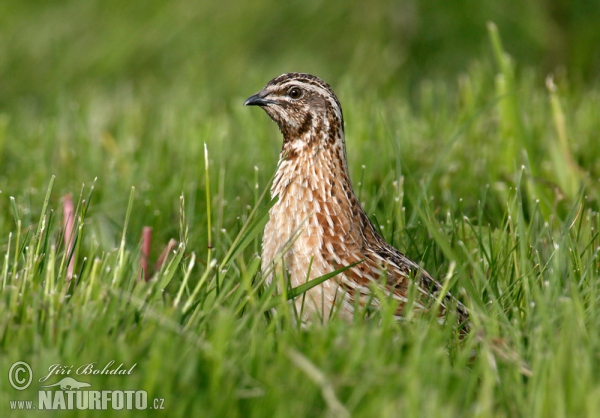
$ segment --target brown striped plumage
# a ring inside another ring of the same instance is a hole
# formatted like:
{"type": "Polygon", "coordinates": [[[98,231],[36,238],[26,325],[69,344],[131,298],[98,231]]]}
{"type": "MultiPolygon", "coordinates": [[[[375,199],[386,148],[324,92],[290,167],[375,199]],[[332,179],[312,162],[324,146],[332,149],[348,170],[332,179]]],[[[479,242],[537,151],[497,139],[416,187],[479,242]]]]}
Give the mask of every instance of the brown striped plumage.
{"type": "MultiPolygon", "coordinates": [[[[362,262],[308,291],[304,302],[303,319],[307,320],[315,313],[325,320],[334,315],[352,319],[355,303],[377,305],[378,301],[370,287],[378,281],[383,292],[400,302],[396,315],[401,318],[403,307],[407,301],[410,282],[416,285],[415,309],[427,310],[442,289],[441,285],[415,263],[386,242],[372,225],[353,190],[347,168],[342,110],[339,101],[327,83],[312,75],[299,73],[288,73],[271,80],[262,90],[248,99],[244,105],[259,105],[278,125],[283,135],[283,145],[277,170],[271,191],[272,196],[278,196],[278,202],[271,208],[263,239],[262,268],[270,282],[274,274],[285,272],[293,287],[355,262],[362,262]]],[[[465,307],[448,294],[443,297],[440,315],[445,316],[447,304],[456,306],[459,321],[466,324],[468,316],[465,307]]],[[[300,296],[297,301],[298,307],[303,302],[300,296]]]]}

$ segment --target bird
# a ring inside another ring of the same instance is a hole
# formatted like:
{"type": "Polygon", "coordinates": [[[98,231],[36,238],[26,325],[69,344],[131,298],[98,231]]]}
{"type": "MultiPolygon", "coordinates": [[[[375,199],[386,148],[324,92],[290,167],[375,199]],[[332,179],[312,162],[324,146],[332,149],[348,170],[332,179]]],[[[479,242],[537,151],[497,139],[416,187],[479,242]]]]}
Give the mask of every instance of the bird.
{"type": "Polygon", "coordinates": [[[398,303],[394,316],[398,320],[405,318],[405,307],[411,299],[413,311],[427,312],[438,299],[438,320],[444,321],[451,306],[462,334],[468,329],[468,310],[447,292],[441,296],[443,286],[415,262],[393,247],[382,237],[369,219],[353,189],[347,164],[343,115],[341,105],[330,85],[314,75],[293,72],[283,74],[269,81],[264,88],[246,100],[244,106],[259,106],[277,124],[283,137],[283,143],[271,189],[271,198],[278,198],[269,211],[269,218],[264,229],[262,245],[261,268],[268,285],[277,277],[284,277],[288,286],[295,287],[344,267],[345,270],[307,291],[305,295],[296,297],[296,309],[301,315],[301,320],[308,323],[316,318],[324,323],[334,317],[341,317],[351,321],[357,308],[378,308],[382,294],[398,303]]]}

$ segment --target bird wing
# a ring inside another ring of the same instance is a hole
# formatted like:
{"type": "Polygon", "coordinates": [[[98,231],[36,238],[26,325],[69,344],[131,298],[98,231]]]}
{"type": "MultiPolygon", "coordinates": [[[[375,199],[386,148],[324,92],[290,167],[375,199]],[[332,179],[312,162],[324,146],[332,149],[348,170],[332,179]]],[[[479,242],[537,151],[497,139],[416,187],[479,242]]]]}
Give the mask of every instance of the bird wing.
{"type": "MultiPolygon", "coordinates": [[[[357,300],[360,306],[371,305],[378,305],[379,301],[371,289],[373,284],[380,283],[379,287],[391,298],[399,303],[395,316],[399,318],[403,317],[406,305],[410,302],[414,311],[419,312],[426,312],[431,308],[443,290],[443,286],[415,263],[384,240],[369,222],[364,230],[365,235],[371,235],[362,240],[362,248],[355,248],[342,260],[330,260],[332,267],[337,268],[362,260],[363,261],[341,274],[338,280],[341,286],[347,293],[353,303],[357,300]]],[[[438,313],[441,318],[445,317],[448,307],[455,306],[459,322],[465,330],[468,314],[465,306],[453,298],[451,294],[446,293],[441,300],[438,313]]]]}

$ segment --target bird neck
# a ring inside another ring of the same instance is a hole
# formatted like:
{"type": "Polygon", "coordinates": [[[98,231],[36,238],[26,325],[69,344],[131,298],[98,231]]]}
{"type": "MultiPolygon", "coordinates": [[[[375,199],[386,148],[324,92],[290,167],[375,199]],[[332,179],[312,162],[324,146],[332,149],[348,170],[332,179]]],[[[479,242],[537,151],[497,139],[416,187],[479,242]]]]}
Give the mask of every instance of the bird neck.
{"type": "Polygon", "coordinates": [[[285,136],[276,174],[271,191],[273,196],[279,195],[280,200],[285,199],[287,192],[291,185],[313,191],[340,186],[347,190],[352,190],[346,159],[344,132],[340,125],[326,124],[320,124],[321,127],[325,126],[329,129],[309,129],[301,136],[285,138],[285,136]]]}

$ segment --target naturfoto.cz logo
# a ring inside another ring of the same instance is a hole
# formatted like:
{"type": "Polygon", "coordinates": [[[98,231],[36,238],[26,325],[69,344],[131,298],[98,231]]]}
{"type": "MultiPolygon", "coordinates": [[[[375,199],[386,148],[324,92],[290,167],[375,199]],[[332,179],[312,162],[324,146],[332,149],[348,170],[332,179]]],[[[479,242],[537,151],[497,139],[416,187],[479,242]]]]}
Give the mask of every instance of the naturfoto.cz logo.
{"type": "MultiPolygon", "coordinates": [[[[164,409],[164,399],[155,397],[149,405],[147,392],[143,390],[99,390],[89,389],[92,385],[87,382],[78,380],[70,376],[66,376],[54,383],[47,381],[54,376],[61,376],[73,374],[78,376],[109,375],[130,375],[133,371],[137,364],[127,368],[122,363],[114,368],[116,361],[112,360],[103,367],[98,367],[96,362],[82,365],[76,368],[72,365],[54,364],[48,368],[48,373],[38,379],[38,383],[48,383],[39,387],[37,403],[32,400],[9,400],[11,410],[71,410],[75,409],[84,410],[123,410],[164,409]]],[[[20,391],[27,389],[33,381],[33,371],[27,362],[19,361],[11,366],[8,377],[10,383],[13,388],[20,391]]]]}

